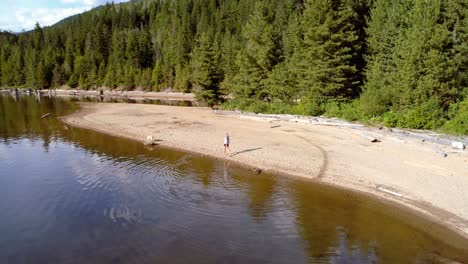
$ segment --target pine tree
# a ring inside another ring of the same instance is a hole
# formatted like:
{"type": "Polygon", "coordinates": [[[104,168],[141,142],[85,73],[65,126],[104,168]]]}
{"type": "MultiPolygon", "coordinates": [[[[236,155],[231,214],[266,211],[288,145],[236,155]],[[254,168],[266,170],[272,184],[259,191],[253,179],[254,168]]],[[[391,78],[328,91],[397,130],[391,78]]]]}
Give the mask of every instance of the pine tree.
{"type": "Polygon", "coordinates": [[[266,79],[269,73],[278,62],[278,55],[277,57],[278,48],[275,43],[273,33],[273,29],[271,24],[268,20],[267,10],[264,5],[258,4],[254,12],[250,17],[243,29],[242,33],[245,43],[244,49],[240,50],[237,56],[236,63],[239,69],[238,74],[233,79],[233,92],[239,97],[256,98],[263,99],[269,96],[262,81],[266,79]]]}
{"type": "Polygon", "coordinates": [[[193,51],[191,54],[192,62],[191,69],[192,67],[192,80],[197,98],[206,102],[211,106],[220,101],[220,89],[219,85],[222,79],[222,74],[220,71],[219,58],[219,54],[214,50],[212,40],[206,35],[202,35],[199,40],[199,44],[193,51]]]}
{"type": "Polygon", "coordinates": [[[454,39],[450,35],[450,25],[442,19],[443,15],[442,0],[419,0],[414,2],[414,6],[409,14],[408,19],[411,26],[407,28],[401,36],[395,50],[396,55],[397,77],[395,85],[398,96],[393,110],[400,111],[404,118],[399,124],[403,126],[417,128],[434,128],[440,126],[444,116],[441,110],[446,110],[453,103],[457,102],[462,90],[460,79],[460,66],[455,59],[454,39]]]}
{"type": "Polygon", "coordinates": [[[140,67],[143,68],[152,68],[153,66],[153,50],[149,32],[145,29],[141,29],[139,35],[138,43],[139,49],[138,59],[140,67]]]}
{"type": "Polygon", "coordinates": [[[262,81],[267,88],[268,92],[272,99],[278,99],[282,102],[289,104],[294,104],[296,100],[302,96],[298,88],[298,81],[296,73],[291,69],[290,61],[286,61],[276,65],[272,72],[268,75],[268,79],[262,81]]]}
{"type": "Polygon", "coordinates": [[[362,106],[367,114],[380,114],[388,110],[396,117],[392,125],[417,128],[435,128],[441,125],[446,117],[444,111],[454,104],[463,99],[463,91],[467,86],[466,64],[467,60],[461,49],[467,51],[466,44],[468,39],[463,27],[464,20],[466,24],[466,10],[463,16],[463,1],[453,0],[446,1],[434,0],[420,0],[412,2],[400,1],[377,1],[371,13],[371,19],[368,31],[369,35],[368,40],[370,53],[366,75],[367,80],[364,92],[361,97],[362,106]]]}
{"type": "Polygon", "coordinates": [[[36,76],[37,63],[36,63],[38,55],[37,55],[36,51],[32,48],[27,48],[25,52],[25,70],[26,86],[33,87],[37,87],[36,76]]]}
{"type": "Polygon", "coordinates": [[[53,70],[53,74],[51,86],[52,87],[56,88],[61,86],[63,83],[63,78],[62,67],[58,66],[60,65],[55,65],[54,69],[53,70]]]}
{"type": "Polygon", "coordinates": [[[140,65],[139,49],[137,32],[133,31],[135,30],[130,30],[126,35],[126,44],[125,57],[127,62],[129,62],[132,67],[134,67],[138,68],[140,65]]]}
{"type": "Polygon", "coordinates": [[[38,22],[36,22],[35,27],[33,33],[33,46],[36,50],[41,51],[44,45],[44,34],[43,30],[38,22]]]}
{"type": "Polygon", "coordinates": [[[23,58],[20,47],[19,46],[15,46],[12,50],[11,59],[11,65],[13,72],[13,84],[19,86],[24,85],[25,81],[24,73],[23,71],[24,67],[24,63],[23,58]]]}
{"type": "Polygon", "coordinates": [[[4,46],[3,46],[0,52],[1,52],[0,60],[2,61],[2,66],[3,64],[1,76],[2,74],[1,83],[4,85],[8,86],[12,86],[14,83],[14,78],[13,65],[11,57],[12,57],[11,47],[10,45],[6,45],[4,46]]]}
{"type": "Polygon", "coordinates": [[[35,79],[36,77],[35,84],[36,84],[34,88],[42,89],[50,87],[49,86],[49,84],[47,80],[46,70],[43,62],[41,60],[38,65],[35,74],[35,79]]]}
{"type": "Polygon", "coordinates": [[[295,104],[296,101],[304,96],[304,92],[299,89],[297,72],[295,71],[296,67],[294,59],[294,54],[295,50],[300,51],[299,47],[300,47],[302,39],[302,31],[300,23],[301,16],[297,13],[293,13],[289,18],[287,25],[282,34],[283,52],[284,61],[276,65],[268,76],[268,79],[264,80],[264,83],[268,90],[268,92],[273,100],[279,99],[282,102],[289,104],[295,104]]]}
{"type": "Polygon", "coordinates": [[[125,42],[122,33],[116,30],[115,29],[112,36],[111,53],[109,59],[109,63],[107,67],[107,71],[105,79],[105,83],[108,87],[115,88],[121,84],[122,84],[123,73],[122,69],[125,61],[124,59],[125,53],[125,42]]]}
{"type": "Polygon", "coordinates": [[[151,76],[152,84],[152,90],[155,91],[159,91],[160,89],[161,82],[162,76],[162,70],[161,61],[157,61],[154,66],[153,69],[151,76]]]}
{"type": "Polygon", "coordinates": [[[72,73],[73,69],[74,54],[72,53],[74,52],[73,45],[73,35],[71,31],[72,30],[68,30],[66,34],[65,50],[64,63],[64,79],[67,80],[69,79],[72,73]]]}
{"type": "Polygon", "coordinates": [[[367,44],[368,48],[367,67],[365,74],[366,80],[361,98],[361,105],[366,115],[378,115],[388,110],[392,105],[395,99],[396,94],[394,82],[396,81],[397,67],[395,60],[395,47],[399,38],[402,33],[401,29],[408,27],[406,17],[411,6],[411,2],[403,0],[388,1],[384,0],[376,0],[371,11],[369,25],[367,29],[367,44]]]}
{"type": "Polygon", "coordinates": [[[356,62],[357,52],[361,47],[356,29],[354,23],[357,16],[350,3],[352,1],[342,0],[306,0],[302,27],[304,34],[303,42],[297,48],[294,61],[296,66],[295,70],[298,75],[299,83],[299,88],[307,93],[311,100],[321,102],[334,99],[349,98],[355,96],[361,82],[358,75],[356,62]]]}

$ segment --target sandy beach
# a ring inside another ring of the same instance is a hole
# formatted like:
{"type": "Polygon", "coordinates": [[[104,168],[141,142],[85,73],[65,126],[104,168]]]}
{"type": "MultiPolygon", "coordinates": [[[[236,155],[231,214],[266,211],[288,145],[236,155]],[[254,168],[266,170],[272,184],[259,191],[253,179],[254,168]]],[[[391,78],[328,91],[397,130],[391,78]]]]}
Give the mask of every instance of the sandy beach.
{"type": "Polygon", "coordinates": [[[160,145],[194,152],[218,158],[227,159],[267,171],[271,171],[304,177],[341,187],[371,194],[380,199],[391,201],[412,209],[424,216],[447,227],[468,238],[468,151],[454,150],[447,146],[436,146],[448,154],[446,158],[437,154],[432,143],[412,138],[403,138],[386,133],[381,133],[377,129],[366,132],[367,136],[377,137],[381,142],[372,143],[351,127],[316,125],[304,122],[294,122],[259,118],[255,120],[238,115],[225,115],[217,113],[208,108],[194,108],[152,105],[83,103],[79,111],[62,119],[71,125],[138,140],[143,142],[147,136],[153,136],[160,145]],[[226,156],[223,152],[223,138],[226,132],[230,134],[232,156],[226,156]]]}

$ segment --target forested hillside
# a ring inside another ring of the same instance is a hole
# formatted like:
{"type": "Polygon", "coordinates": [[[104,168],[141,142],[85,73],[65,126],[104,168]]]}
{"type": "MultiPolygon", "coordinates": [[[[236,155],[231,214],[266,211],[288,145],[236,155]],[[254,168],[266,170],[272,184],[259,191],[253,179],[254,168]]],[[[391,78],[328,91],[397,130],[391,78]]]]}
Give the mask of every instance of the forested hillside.
{"type": "Polygon", "coordinates": [[[69,87],[87,89],[106,87],[113,89],[143,89],[156,91],[167,88],[182,91],[192,91],[210,104],[223,103],[224,108],[236,108],[259,112],[289,113],[337,116],[353,120],[371,120],[391,126],[434,129],[440,128],[453,133],[468,134],[468,2],[464,0],[189,0],[143,0],[120,4],[109,4],[65,20],[51,27],[42,28],[38,24],[33,31],[18,34],[0,33],[0,82],[3,87],[19,86],[41,88],[69,87]]]}

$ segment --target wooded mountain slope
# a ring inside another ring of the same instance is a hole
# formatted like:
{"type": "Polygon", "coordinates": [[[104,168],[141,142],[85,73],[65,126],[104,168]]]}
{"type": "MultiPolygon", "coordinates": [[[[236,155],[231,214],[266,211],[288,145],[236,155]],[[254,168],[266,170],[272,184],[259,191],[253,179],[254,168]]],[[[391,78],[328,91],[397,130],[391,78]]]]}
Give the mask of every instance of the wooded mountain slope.
{"type": "Polygon", "coordinates": [[[468,134],[468,3],[463,0],[195,0],[144,0],[118,4],[109,4],[70,18],[50,27],[42,28],[38,25],[33,31],[18,34],[0,33],[0,80],[3,87],[20,86],[38,88],[59,87],[65,85],[87,89],[105,86],[109,88],[159,90],[165,88],[194,92],[210,104],[220,103],[229,94],[233,99],[223,104],[227,108],[236,108],[259,112],[310,114],[324,114],[352,119],[372,120],[391,126],[434,129],[441,128],[453,133],[468,134]]]}

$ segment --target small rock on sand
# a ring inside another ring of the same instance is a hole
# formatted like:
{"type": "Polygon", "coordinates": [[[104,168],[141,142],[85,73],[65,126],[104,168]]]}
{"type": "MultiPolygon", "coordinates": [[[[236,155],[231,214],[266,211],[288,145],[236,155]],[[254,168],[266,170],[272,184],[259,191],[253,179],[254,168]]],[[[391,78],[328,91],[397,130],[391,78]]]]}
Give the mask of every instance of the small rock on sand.
{"type": "Polygon", "coordinates": [[[253,170],[256,174],[260,174],[262,171],[260,168],[254,167],[253,170]]]}

